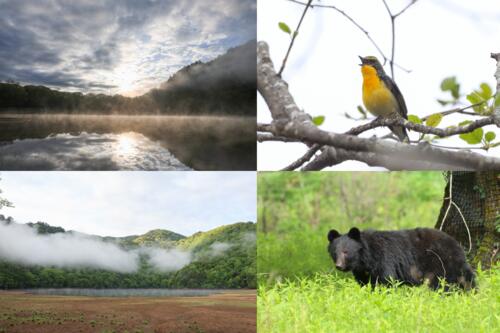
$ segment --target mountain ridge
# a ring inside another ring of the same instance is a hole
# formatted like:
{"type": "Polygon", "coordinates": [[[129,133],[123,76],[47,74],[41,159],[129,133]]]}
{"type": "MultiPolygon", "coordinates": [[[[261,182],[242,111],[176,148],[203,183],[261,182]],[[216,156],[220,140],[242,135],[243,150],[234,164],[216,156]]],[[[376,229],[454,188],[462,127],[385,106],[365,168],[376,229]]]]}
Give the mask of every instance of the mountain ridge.
{"type": "Polygon", "coordinates": [[[88,93],[58,91],[42,85],[23,85],[13,82],[0,83],[0,111],[4,110],[9,112],[18,111],[25,112],[115,114],[154,114],[177,115],[214,115],[255,116],[256,102],[256,40],[251,40],[246,43],[228,50],[224,53],[205,63],[198,61],[184,67],[172,75],[157,88],[152,89],[144,94],[136,97],[125,97],[119,94],[111,95],[88,93]]]}

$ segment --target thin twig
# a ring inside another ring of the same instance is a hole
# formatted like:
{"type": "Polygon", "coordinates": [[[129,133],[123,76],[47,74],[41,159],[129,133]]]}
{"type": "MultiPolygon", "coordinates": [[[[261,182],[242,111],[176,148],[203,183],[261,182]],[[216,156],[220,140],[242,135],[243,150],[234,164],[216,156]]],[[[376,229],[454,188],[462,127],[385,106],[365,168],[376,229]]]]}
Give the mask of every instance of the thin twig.
{"type": "Polygon", "coordinates": [[[295,170],[300,167],[304,164],[308,162],[316,153],[318,151],[321,149],[322,145],[316,144],[314,144],[314,145],[310,147],[306,153],[301,157],[286,167],[281,170],[282,171],[291,171],[295,170]]]}
{"type": "Polygon", "coordinates": [[[387,0],[382,0],[385,7],[390,17],[391,23],[392,42],[391,53],[391,57],[389,60],[391,72],[391,76],[394,81],[395,77],[394,74],[395,46],[395,32],[396,34],[395,24],[396,18],[402,14],[410,7],[417,2],[417,0],[413,0],[404,8],[399,12],[397,14],[393,14],[388,5],[386,1],[387,0]]]}
{"type": "Polygon", "coordinates": [[[382,0],[385,7],[390,17],[391,23],[392,42],[391,53],[391,57],[389,61],[391,72],[391,76],[393,80],[395,79],[394,72],[394,68],[395,48],[395,17],[392,13],[388,5],[385,0],[382,0]]]}
{"type": "MultiPolygon", "coordinates": [[[[363,33],[364,33],[369,40],[377,50],[383,58],[384,60],[389,58],[384,54],[382,50],[370,35],[368,31],[365,29],[350,16],[342,10],[333,5],[327,5],[315,4],[310,6],[312,8],[316,7],[321,8],[327,8],[332,9],[336,11],[347,19],[353,24],[363,33]]],[[[305,6],[307,4],[303,2],[295,0],[289,0],[287,1],[305,6]]]]}
{"type": "MultiPolygon", "coordinates": [[[[482,116],[481,114],[470,112],[465,112],[465,110],[479,106],[487,102],[488,101],[484,100],[483,101],[473,104],[467,106],[462,108],[456,108],[440,112],[434,113],[435,114],[440,114],[444,116],[449,115],[455,113],[457,113],[469,115],[482,116]]],[[[420,119],[425,122],[429,117],[433,115],[434,114],[431,114],[420,119]]]]}
{"type": "Polygon", "coordinates": [[[412,0],[410,3],[399,12],[394,15],[395,19],[396,18],[402,14],[410,7],[415,4],[418,0],[412,0]]]}
{"type": "Polygon", "coordinates": [[[310,7],[312,0],[309,0],[303,12],[297,27],[293,33],[291,41],[288,49],[284,59],[283,60],[281,67],[278,73],[278,76],[281,76],[284,69],[295,40],[298,35],[300,27],[307,11],[310,7]]]}

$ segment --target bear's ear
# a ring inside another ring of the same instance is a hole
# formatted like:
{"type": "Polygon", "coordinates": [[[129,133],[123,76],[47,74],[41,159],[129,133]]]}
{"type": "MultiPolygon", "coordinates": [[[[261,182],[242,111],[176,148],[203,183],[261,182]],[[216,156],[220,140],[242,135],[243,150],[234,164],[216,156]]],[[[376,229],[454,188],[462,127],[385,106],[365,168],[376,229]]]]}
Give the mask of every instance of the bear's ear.
{"type": "Polygon", "coordinates": [[[331,229],[333,230],[330,230],[328,234],[328,238],[329,242],[331,242],[335,239],[339,237],[340,235],[338,231],[331,229]]]}
{"type": "Polygon", "coordinates": [[[358,228],[354,227],[353,228],[352,227],[348,233],[348,237],[349,237],[355,240],[360,240],[360,230],[358,228]]]}

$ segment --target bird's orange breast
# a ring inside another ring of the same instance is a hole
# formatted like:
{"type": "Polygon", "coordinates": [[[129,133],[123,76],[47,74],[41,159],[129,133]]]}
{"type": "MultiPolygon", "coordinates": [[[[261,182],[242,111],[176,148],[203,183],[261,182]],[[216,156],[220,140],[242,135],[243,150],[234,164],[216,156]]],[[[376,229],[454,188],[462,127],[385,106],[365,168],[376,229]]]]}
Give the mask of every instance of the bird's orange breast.
{"type": "Polygon", "coordinates": [[[371,66],[364,65],[361,69],[363,77],[363,87],[362,92],[363,102],[367,110],[375,116],[379,116],[386,117],[398,111],[398,105],[392,93],[378,76],[376,70],[371,66]]]}

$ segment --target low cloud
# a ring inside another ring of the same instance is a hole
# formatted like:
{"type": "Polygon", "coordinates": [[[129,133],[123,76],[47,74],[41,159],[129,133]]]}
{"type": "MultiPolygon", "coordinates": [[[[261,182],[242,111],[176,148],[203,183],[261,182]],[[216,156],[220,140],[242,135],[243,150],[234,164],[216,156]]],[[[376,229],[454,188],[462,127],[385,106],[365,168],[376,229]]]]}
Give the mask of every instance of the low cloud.
{"type": "Polygon", "coordinates": [[[78,233],[38,234],[35,228],[13,223],[8,225],[0,221],[0,259],[27,265],[55,266],[65,268],[88,267],[126,273],[138,271],[140,255],[146,255],[149,259],[149,263],[158,270],[166,272],[178,270],[190,263],[192,259],[190,252],[175,249],[141,248],[128,251],[113,243],[105,242],[98,238],[78,233]]]}
{"type": "Polygon", "coordinates": [[[229,243],[218,242],[214,242],[210,247],[210,251],[209,255],[214,256],[219,256],[223,254],[227,251],[232,247],[234,246],[233,244],[229,243]]]}

